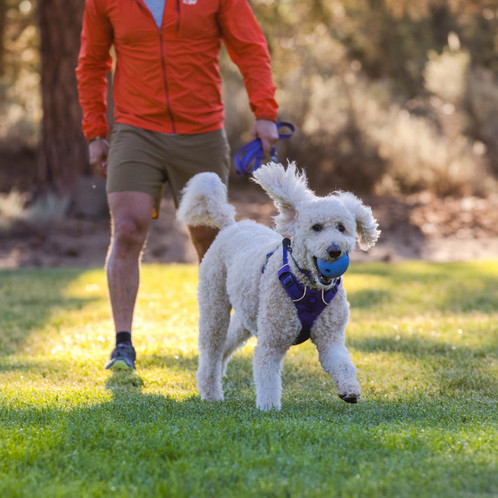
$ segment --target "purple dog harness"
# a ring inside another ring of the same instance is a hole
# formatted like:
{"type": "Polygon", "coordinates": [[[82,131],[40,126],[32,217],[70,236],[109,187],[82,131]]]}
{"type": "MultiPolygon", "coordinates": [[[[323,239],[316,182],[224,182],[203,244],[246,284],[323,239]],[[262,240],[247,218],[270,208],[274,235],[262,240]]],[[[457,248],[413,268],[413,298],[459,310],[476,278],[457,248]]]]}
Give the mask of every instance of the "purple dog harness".
{"type": "MultiPolygon", "coordinates": [[[[341,281],[340,277],[336,279],[334,284],[328,291],[312,289],[300,283],[292,272],[288,263],[288,253],[291,253],[290,243],[289,239],[284,239],[282,244],[283,250],[283,265],[278,271],[278,277],[283,287],[295,305],[301,325],[301,331],[292,345],[297,345],[309,339],[311,328],[315,320],[336,295],[341,281]]],[[[309,277],[305,271],[300,269],[300,271],[304,273],[309,277]]],[[[269,258],[273,252],[266,257],[269,258]]]]}

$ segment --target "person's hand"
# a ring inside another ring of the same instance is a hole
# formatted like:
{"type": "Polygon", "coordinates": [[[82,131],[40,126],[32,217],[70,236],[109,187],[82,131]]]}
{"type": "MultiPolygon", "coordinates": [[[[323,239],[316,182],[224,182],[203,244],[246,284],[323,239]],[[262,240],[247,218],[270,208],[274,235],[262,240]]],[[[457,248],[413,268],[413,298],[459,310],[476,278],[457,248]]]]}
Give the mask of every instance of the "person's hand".
{"type": "Polygon", "coordinates": [[[109,148],[109,142],[104,138],[99,138],[94,140],[89,143],[89,161],[94,170],[100,175],[104,177],[108,176],[107,175],[107,160],[109,148]]]}
{"type": "Polygon", "coordinates": [[[278,140],[278,131],[276,125],[276,123],[270,120],[261,119],[257,119],[254,124],[252,128],[251,134],[254,139],[258,138],[261,140],[264,153],[264,156],[269,156],[272,148],[278,140]]]}

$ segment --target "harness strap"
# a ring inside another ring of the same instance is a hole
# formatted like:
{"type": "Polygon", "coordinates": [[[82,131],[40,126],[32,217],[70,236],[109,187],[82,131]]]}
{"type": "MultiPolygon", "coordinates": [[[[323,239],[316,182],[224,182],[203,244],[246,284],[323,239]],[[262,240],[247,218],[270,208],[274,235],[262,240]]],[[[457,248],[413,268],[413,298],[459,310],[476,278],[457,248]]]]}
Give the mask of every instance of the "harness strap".
{"type": "Polygon", "coordinates": [[[339,286],[341,282],[341,278],[336,279],[334,286],[326,291],[322,290],[312,289],[301,284],[293,274],[288,263],[288,244],[283,242],[283,265],[278,271],[278,277],[284,289],[294,303],[296,308],[301,325],[301,330],[293,345],[297,345],[309,339],[312,326],[315,320],[336,295],[339,286]]]}
{"type": "Polygon", "coordinates": [[[275,252],[278,248],[278,246],[276,249],[266,255],[266,260],[264,266],[262,268],[261,272],[264,273],[266,269],[268,262],[270,258],[275,252]]]}

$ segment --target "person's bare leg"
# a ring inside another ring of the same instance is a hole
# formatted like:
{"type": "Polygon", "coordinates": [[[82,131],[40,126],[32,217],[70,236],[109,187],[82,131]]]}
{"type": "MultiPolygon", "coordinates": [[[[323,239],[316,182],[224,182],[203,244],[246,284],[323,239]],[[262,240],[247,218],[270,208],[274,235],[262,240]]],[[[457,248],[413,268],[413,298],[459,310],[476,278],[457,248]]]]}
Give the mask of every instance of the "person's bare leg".
{"type": "Polygon", "coordinates": [[[131,332],[133,315],[139,284],[139,268],[141,252],[145,243],[153,209],[153,199],[149,194],[141,192],[114,192],[107,195],[111,214],[112,228],[112,236],[106,264],[109,291],[113,316],[116,332],[125,331],[131,332]]]}
{"type": "Polygon", "coordinates": [[[219,232],[219,229],[203,226],[190,226],[189,229],[191,239],[198,256],[199,262],[201,262],[205,254],[216,237],[219,232]]]}

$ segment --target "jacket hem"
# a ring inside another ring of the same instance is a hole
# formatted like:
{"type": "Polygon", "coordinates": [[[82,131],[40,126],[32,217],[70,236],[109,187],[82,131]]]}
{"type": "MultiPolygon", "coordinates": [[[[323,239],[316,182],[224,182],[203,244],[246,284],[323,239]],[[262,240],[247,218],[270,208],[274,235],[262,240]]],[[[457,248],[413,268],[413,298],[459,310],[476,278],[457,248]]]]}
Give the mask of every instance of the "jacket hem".
{"type": "Polygon", "coordinates": [[[224,125],[223,121],[215,123],[209,125],[197,126],[175,122],[175,127],[171,123],[161,124],[151,123],[147,121],[138,119],[121,118],[117,117],[115,123],[125,124],[146,130],[166,134],[175,134],[179,135],[183,134],[188,135],[194,135],[222,129],[224,125]]]}

